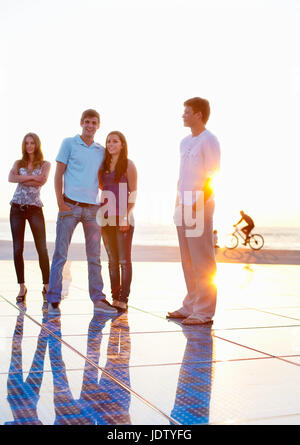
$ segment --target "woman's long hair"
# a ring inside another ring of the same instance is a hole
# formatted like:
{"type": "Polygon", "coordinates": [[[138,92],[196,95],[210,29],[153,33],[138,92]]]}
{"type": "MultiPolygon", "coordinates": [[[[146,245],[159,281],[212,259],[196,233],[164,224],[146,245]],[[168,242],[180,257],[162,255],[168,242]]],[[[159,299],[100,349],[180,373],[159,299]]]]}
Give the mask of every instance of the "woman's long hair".
{"type": "Polygon", "coordinates": [[[106,139],[105,158],[100,171],[100,180],[102,183],[101,179],[102,173],[109,172],[110,170],[110,165],[112,156],[110,154],[107,149],[107,141],[110,135],[117,135],[121,142],[122,148],[119,155],[118,160],[116,164],[115,169],[114,179],[117,184],[120,180],[123,174],[126,173],[128,164],[128,149],[127,142],[125,136],[121,132],[117,131],[113,131],[108,134],[106,139]]]}
{"type": "Polygon", "coordinates": [[[26,138],[31,136],[34,141],[35,145],[34,157],[33,162],[33,170],[37,167],[42,165],[44,161],[44,158],[43,153],[41,147],[41,142],[37,134],[30,132],[25,135],[22,142],[22,158],[19,162],[18,168],[19,166],[19,168],[23,167],[28,168],[29,156],[26,150],[26,138]]]}

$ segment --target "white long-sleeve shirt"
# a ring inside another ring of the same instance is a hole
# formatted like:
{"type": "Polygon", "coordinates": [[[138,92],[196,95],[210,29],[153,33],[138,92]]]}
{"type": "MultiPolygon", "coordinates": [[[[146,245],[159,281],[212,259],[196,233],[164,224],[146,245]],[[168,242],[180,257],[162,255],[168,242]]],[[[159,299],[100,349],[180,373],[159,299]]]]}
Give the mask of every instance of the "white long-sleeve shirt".
{"type": "Polygon", "coordinates": [[[216,137],[209,131],[206,129],[199,135],[194,137],[190,135],[186,137],[181,141],[180,148],[180,169],[178,185],[179,199],[179,204],[192,205],[197,200],[196,191],[201,192],[207,179],[211,177],[219,170],[220,162],[220,146],[216,137]],[[191,193],[183,193],[185,192],[193,192],[191,193]]]}

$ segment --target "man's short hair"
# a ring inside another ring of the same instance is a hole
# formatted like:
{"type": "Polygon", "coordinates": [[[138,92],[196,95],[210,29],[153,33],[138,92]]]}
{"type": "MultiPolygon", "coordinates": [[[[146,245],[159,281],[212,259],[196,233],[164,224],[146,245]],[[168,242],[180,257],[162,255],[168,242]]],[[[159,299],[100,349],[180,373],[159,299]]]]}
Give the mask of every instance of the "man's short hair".
{"type": "Polygon", "coordinates": [[[187,100],[184,102],[184,106],[190,106],[193,110],[194,113],[201,112],[202,114],[202,119],[205,125],[208,120],[210,115],[210,108],[209,101],[205,99],[199,97],[195,97],[187,100]]]}
{"type": "Polygon", "coordinates": [[[87,109],[89,110],[85,110],[82,114],[80,123],[81,122],[82,123],[83,122],[85,118],[90,117],[95,117],[97,118],[99,123],[100,123],[100,115],[96,110],[92,109],[87,109]]]}

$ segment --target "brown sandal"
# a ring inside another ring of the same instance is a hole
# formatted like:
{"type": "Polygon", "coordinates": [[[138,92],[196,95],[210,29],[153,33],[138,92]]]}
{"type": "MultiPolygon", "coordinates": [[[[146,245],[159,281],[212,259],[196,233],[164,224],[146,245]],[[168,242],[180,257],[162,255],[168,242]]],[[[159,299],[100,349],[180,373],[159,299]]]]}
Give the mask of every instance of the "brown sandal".
{"type": "Polygon", "coordinates": [[[25,301],[27,293],[27,289],[25,286],[25,291],[23,295],[19,295],[16,297],[16,301],[17,303],[21,303],[25,301]]]}

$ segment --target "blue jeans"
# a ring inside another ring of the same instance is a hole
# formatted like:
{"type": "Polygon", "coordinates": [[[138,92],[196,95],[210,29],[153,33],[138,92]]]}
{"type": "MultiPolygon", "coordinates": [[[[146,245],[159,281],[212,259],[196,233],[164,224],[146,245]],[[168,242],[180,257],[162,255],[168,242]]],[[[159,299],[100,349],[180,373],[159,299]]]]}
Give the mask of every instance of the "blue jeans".
{"type": "Polygon", "coordinates": [[[49,289],[47,293],[47,298],[48,302],[53,303],[60,302],[61,298],[62,284],[62,271],[67,259],[68,250],[74,230],[80,221],[83,225],[88,265],[89,291],[91,300],[94,302],[105,299],[105,295],[103,292],[103,282],[101,274],[100,249],[101,230],[96,221],[96,214],[99,206],[95,205],[88,207],[81,207],[78,205],[67,203],[71,210],[58,213],[56,232],[56,237],[55,250],[53,256],[50,274],[49,289]]]}

